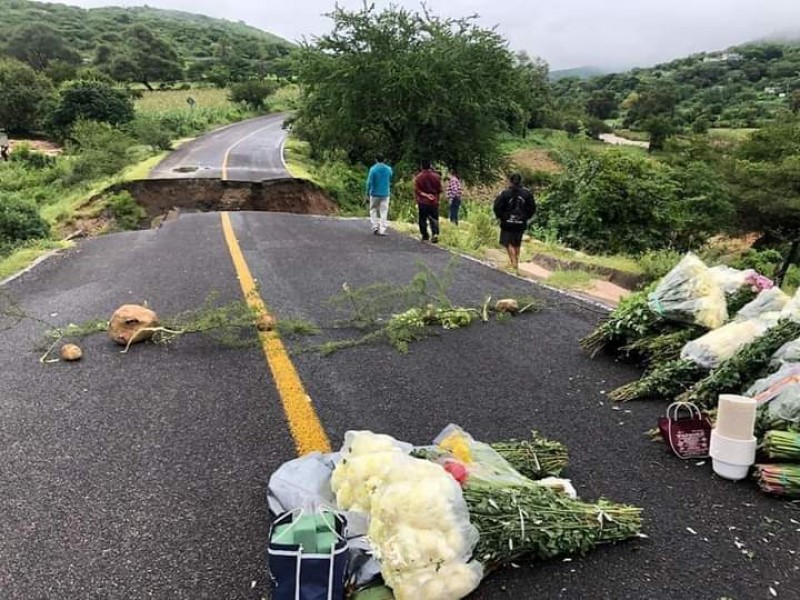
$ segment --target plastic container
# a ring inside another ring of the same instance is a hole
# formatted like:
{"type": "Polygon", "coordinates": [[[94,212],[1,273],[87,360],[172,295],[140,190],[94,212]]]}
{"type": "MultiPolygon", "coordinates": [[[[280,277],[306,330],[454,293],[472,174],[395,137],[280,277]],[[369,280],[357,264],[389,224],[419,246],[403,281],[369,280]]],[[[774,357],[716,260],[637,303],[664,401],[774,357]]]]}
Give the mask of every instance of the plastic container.
{"type": "Polygon", "coordinates": [[[730,480],[737,481],[747,478],[750,469],[755,462],[757,443],[755,436],[748,440],[738,440],[722,436],[716,429],[711,432],[710,449],[709,453],[711,457],[714,472],[721,477],[730,480]]]}

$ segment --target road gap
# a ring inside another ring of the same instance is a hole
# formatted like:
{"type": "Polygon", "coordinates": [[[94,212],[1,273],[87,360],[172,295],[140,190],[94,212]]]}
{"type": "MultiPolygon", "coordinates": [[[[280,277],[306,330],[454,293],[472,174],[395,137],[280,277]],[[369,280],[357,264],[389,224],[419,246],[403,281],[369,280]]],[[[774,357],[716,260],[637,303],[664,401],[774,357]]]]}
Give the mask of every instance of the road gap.
{"type": "Polygon", "coordinates": [[[104,190],[99,196],[104,196],[125,191],[129,192],[135,201],[146,210],[142,228],[156,226],[180,212],[251,211],[279,212],[312,215],[332,215],[337,211],[337,206],[323,189],[310,181],[291,178],[274,179],[261,182],[225,181],[214,179],[175,179],[143,180],[121,183],[104,190]]]}

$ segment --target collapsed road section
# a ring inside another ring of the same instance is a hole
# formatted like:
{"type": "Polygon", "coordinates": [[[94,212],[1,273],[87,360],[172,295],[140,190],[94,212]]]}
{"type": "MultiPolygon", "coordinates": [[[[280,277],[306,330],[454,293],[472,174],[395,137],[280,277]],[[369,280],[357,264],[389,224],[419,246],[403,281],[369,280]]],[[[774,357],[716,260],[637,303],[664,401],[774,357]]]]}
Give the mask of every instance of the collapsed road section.
{"type": "Polygon", "coordinates": [[[244,211],[261,211],[321,215],[329,215],[337,213],[337,206],[322,188],[307,180],[287,178],[257,182],[222,181],[213,179],[162,179],[140,180],[118,184],[106,189],[101,195],[114,194],[127,191],[146,214],[141,223],[141,227],[156,226],[182,212],[244,211]]]}

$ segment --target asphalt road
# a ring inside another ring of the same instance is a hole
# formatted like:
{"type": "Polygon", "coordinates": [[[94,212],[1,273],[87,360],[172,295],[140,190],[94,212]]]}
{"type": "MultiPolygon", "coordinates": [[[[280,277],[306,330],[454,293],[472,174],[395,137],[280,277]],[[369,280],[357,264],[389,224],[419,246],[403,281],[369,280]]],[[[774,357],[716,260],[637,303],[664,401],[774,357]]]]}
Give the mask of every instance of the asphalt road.
{"type": "MultiPolygon", "coordinates": [[[[264,492],[269,474],[295,452],[277,395],[259,347],[229,349],[203,338],[185,338],[168,347],[142,345],[123,356],[104,336],[87,340],[83,363],[39,365],[35,349],[43,327],[30,320],[0,334],[0,589],[5,599],[258,599],[266,596],[265,555],[268,521],[264,492]]],[[[481,324],[418,342],[406,356],[384,346],[364,346],[325,357],[307,350],[308,339],[288,340],[293,360],[333,444],[338,447],[347,429],[373,429],[415,443],[427,443],[452,421],[486,441],[525,436],[531,428],[568,444],[572,459],[569,474],[584,499],[604,497],[644,507],[648,538],[601,548],[582,558],[529,565],[490,576],[474,599],[749,599],[800,598],[800,512],[794,505],[762,496],[751,483],[732,484],[713,477],[708,463],[680,462],[643,435],[665,407],[641,402],[613,410],[602,393],[637,376],[635,370],[606,359],[587,360],[576,344],[599,317],[586,305],[462,258],[455,264],[451,297],[464,303],[513,292],[538,296],[544,305],[539,312],[504,323],[481,324]]],[[[217,290],[223,300],[242,297],[216,214],[189,214],[157,230],[118,234],[87,241],[3,287],[31,314],[60,325],[109,315],[120,303],[146,300],[163,315],[189,309],[217,290]]],[[[280,317],[301,317],[325,325],[340,316],[327,301],[346,282],[353,286],[383,281],[407,282],[423,264],[442,271],[451,259],[445,251],[396,234],[375,238],[364,221],[263,213],[234,213],[231,218],[246,259],[268,305],[280,317]]],[[[346,334],[329,329],[314,344],[346,334]]]]}
{"type": "Polygon", "coordinates": [[[278,114],[244,121],[219,129],[182,145],[168,156],[150,172],[151,179],[180,178],[219,178],[235,181],[259,181],[289,176],[282,158],[282,146],[287,133],[281,128],[286,115],[278,114]]]}

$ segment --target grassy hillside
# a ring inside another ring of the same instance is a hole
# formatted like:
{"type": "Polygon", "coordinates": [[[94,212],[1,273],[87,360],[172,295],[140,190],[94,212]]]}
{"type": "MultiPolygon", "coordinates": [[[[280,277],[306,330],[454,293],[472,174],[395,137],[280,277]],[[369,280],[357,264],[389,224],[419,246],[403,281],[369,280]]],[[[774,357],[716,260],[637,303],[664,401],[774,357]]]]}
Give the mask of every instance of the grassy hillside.
{"type": "MultiPolygon", "coordinates": [[[[596,115],[604,119],[617,117],[624,121],[641,94],[657,88],[674,96],[674,117],[677,124],[687,128],[697,122],[713,127],[750,128],[759,127],[778,118],[782,111],[800,109],[800,42],[783,42],[754,43],[717,52],[701,53],[644,69],[635,69],[628,72],[602,76],[583,81],[573,78],[561,79],[554,83],[555,94],[564,101],[579,104],[584,109],[593,96],[598,107],[607,101],[613,109],[607,114],[596,115]]],[[[634,125],[629,118],[625,126],[634,125]]]]}
{"type": "Polygon", "coordinates": [[[31,27],[44,26],[54,30],[70,50],[77,52],[85,65],[97,60],[98,48],[105,47],[108,57],[124,52],[127,31],[136,26],[144,26],[159,38],[166,41],[174,50],[189,79],[201,79],[215,67],[222,65],[230,71],[248,71],[247,76],[269,72],[272,65],[264,64],[281,59],[291,51],[292,44],[276,36],[245,24],[177,11],[142,7],[128,8],[114,7],[86,9],[58,4],[48,4],[23,0],[0,0],[0,52],[11,54],[15,36],[31,27]]]}

